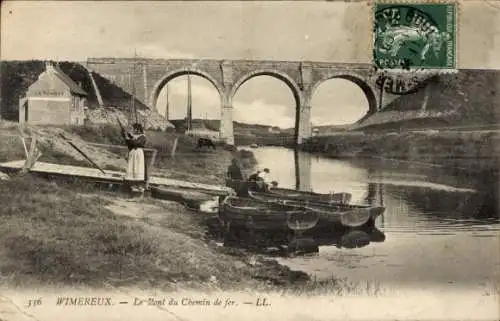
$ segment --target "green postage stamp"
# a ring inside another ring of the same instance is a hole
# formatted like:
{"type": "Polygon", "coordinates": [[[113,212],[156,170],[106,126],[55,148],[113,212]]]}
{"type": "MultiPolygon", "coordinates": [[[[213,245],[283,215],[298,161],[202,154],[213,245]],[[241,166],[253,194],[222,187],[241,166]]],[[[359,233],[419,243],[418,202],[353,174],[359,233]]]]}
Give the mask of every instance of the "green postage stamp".
{"type": "Polygon", "coordinates": [[[399,70],[455,70],[457,61],[456,56],[456,45],[457,5],[453,2],[427,2],[413,3],[409,2],[399,3],[375,2],[374,7],[373,63],[377,69],[398,71],[399,70]]]}

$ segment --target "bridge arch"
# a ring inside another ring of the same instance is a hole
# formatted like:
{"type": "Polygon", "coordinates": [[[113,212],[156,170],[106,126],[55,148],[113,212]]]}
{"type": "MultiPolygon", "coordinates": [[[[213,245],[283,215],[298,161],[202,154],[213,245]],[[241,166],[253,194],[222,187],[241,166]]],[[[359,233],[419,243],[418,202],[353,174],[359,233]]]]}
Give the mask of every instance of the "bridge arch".
{"type": "Polygon", "coordinates": [[[365,77],[352,73],[335,73],[322,78],[315,82],[311,88],[310,93],[308,96],[309,102],[310,103],[316,91],[320,85],[327,81],[331,79],[342,79],[350,81],[358,86],[362,90],[366,97],[368,102],[368,113],[371,114],[376,112],[378,108],[376,95],[373,89],[364,79],[365,77]]]}
{"type": "Polygon", "coordinates": [[[213,77],[209,73],[197,68],[181,68],[169,72],[159,80],[155,84],[151,93],[150,98],[150,106],[156,109],[157,101],[160,93],[164,86],[170,81],[178,77],[190,74],[191,75],[199,76],[207,80],[214,86],[217,91],[222,103],[224,92],[220,83],[213,77]]]}
{"type": "Polygon", "coordinates": [[[291,91],[295,101],[296,106],[295,107],[296,110],[295,115],[295,126],[294,141],[297,142],[299,138],[300,125],[301,117],[301,109],[303,102],[303,97],[302,92],[295,80],[286,73],[278,70],[272,69],[258,69],[251,72],[245,74],[238,79],[233,85],[228,95],[228,98],[232,105],[233,98],[240,87],[246,82],[253,78],[260,76],[269,76],[282,81],[288,86],[291,91]]]}
{"type": "Polygon", "coordinates": [[[251,72],[245,74],[238,79],[233,85],[229,93],[228,97],[232,100],[234,96],[240,87],[246,82],[255,77],[260,76],[269,76],[277,79],[282,81],[289,87],[296,102],[296,106],[300,106],[302,100],[301,97],[301,91],[295,80],[290,77],[287,73],[281,71],[269,69],[258,69],[251,72]]]}

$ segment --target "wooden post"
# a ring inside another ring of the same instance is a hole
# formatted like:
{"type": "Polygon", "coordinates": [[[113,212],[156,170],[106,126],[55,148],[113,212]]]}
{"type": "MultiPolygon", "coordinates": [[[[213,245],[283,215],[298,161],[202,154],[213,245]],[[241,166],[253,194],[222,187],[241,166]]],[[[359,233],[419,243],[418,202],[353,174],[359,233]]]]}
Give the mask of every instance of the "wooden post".
{"type": "Polygon", "coordinates": [[[27,150],[26,141],[25,139],[21,134],[20,138],[23,144],[24,149],[25,153],[25,156],[27,160],[29,156],[28,148],[27,150]]]}
{"type": "Polygon", "coordinates": [[[36,136],[32,136],[29,152],[30,155],[28,159],[28,169],[31,169],[33,166],[35,162],[36,156],[35,154],[36,150],[36,140],[37,142],[36,136]]]}
{"type": "Polygon", "coordinates": [[[146,182],[146,190],[150,189],[149,188],[150,178],[152,175],[152,171],[154,167],[155,159],[156,159],[157,151],[156,149],[152,149],[152,153],[148,168],[146,182]]]}
{"type": "Polygon", "coordinates": [[[36,144],[36,140],[37,142],[36,136],[32,136],[32,137],[28,154],[27,158],[21,172],[24,173],[32,169],[32,168],[36,162],[42,155],[42,153],[37,149],[36,144]]]}
{"type": "Polygon", "coordinates": [[[175,154],[177,146],[178,141],[178,137],[175,138],[177,139],[175,139],[173,147],[172,146],[171,157],[174,158],[175,156],[175,154]]]}

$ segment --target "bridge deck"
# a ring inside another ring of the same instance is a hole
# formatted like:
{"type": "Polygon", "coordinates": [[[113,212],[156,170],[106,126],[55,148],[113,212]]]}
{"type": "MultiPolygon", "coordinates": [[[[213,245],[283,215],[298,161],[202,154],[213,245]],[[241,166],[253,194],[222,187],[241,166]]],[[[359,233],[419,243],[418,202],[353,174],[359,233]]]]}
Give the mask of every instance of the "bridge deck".
{"type": "MultiPolygon", "coordinates": [[[[97,182],[105,182],[123,184],[125,173],[117,171],[105,170],[105,174],[94,168],[58,164],[43,162],[36,162],[30,172],[56,176],[65,176],[83,178],[96,181],[97,182]]],[[[177,187],[191,189],[203,190],[226,194],[231,190],[227,187],[214,185],[203,184],[184,181],[160,177],[152,176],[149,180],[150,185],[177,187]]],[[[19,161],[15,161],[0,163],[0,170],[11,171],[18,171],[22,169],[25,161],[20,159],[19,161]]]]}

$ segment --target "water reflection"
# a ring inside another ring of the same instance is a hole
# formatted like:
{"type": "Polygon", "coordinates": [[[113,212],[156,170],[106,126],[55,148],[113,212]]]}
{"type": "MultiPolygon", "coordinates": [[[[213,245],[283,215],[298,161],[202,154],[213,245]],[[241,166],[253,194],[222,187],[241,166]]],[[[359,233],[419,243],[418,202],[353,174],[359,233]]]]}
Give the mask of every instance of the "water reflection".
{"type": "MultiPolygon", "coordinates": [[[[434,168],[430,174],[427,168],[417,168],[401,167],[378,161],[357,161],[328,159],[308,154],[303,152],[273,147],[265,147],[254,151],[259,162],[259,166],[271,168],[272,179],[278,181],[281,187],[324,193],[335,191],[353,193],[353,203],[385,206],[385,198],[392,198],[392,205],[402,211],[411,208],[416,211],[434,216],[438,219],[447,217],[485,219],[498,218],[497,199],[491,197],[492,193],[485,193],[465,184],[461,186],[457,179],[451,180],[449,175],[434,168]]],[[[484,191],[498,189],[498,181],[495,186],[483,186],[484,191]]]]}
{"type": "Polygon", "coordinates": [[[350,248],[348,249],[365,247],[371,243],[380,243],[384,242],[386,237],[384,233],[377,228],[369,228],[364,229],[350,229],[340,230],[334,231],[328,235],[321,235],[316,238],[316,243],[320,246],[334,246],[337,248],[350,248]]]}
{"type": "Polygon", "coordinates": [[[279,182],[280,187],[288,188],[309,189],[325,194],[332,191],[352,193],[352,203],[382,205],[387,209],[375,224],[384,242],[378,243],[372,240],[368,243],[365,235],[356,235],[361,241],[352,246],[338,246],[347,239],[332,237],[322,243],[317,257],[305,259],[289,259],[282,261],[294,268],[299,268],[321,277],[340,273],[352,279],[373,279],[390,282],[459,282],[468,283],[488,280],[497,275],[500,268],[500,255],[498,239],[500,235],[498,201],[498,182],[467,178],[450,174],[439,168],[417,166],[410,164],[372,160],[347,160],[329,159],[282,148],[266,147],[253,150],[260,166],[271,168],[271,179],[279,182]],[[344,251],[349,251],[349,256],[345,255],[344,251]],[[350,268],[343,269],[344,264],[350,268]],[[363,242],[368,244],[359,247],[363,242]]]}
{"type": "Polygon", "coordinates": [[[208,226],[207,235],[210,239],[220,242],[224,247],[232,247],[245,248],[253,252],[263,253],[271,255],[286,256],[290,254],[318,252],[320,246],[333,246],[339,249],[352,249],[365,247],[372,243],[381,243],[385,241],[386,237],[382,231],[375,227],[351,228],[339,228],[333,229],[328,233],[302,233],[296,234],[294,239],[286,240],[286,236],[273,233],[258,233],[257,237],[259,246],[254,246],[254,242],[248,242],[247,236],[248,231],[244,230],[232,231],[236,234],[229,240],[223,227],[220,222],[216,217],[206,217],[207,228],[208,226]],[[302,243],[297,247],[294,246],[294,242],[302,243]]]}

